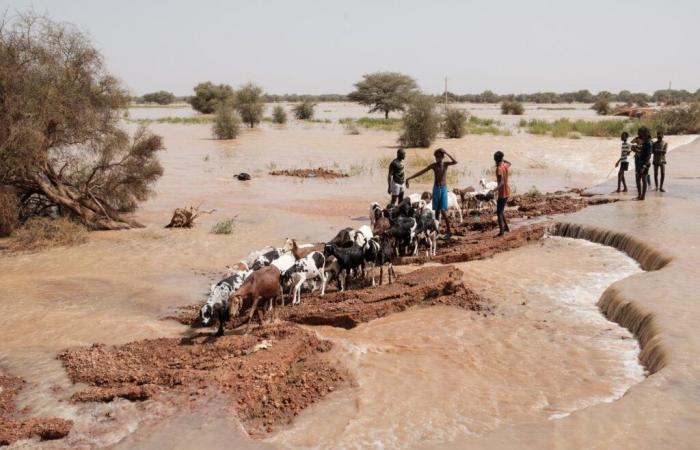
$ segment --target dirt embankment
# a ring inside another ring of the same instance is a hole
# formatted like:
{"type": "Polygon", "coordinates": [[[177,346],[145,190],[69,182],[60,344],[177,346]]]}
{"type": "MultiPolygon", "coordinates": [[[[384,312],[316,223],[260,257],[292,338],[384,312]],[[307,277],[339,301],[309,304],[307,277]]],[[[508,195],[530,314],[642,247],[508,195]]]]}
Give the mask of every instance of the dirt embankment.
{"type": "Polygon", "coordinates": [[[24,380],[18,377],[8,376],[0,372],[0,446],[9,445],[19,440],[37,437],[42,440],[49,440],[63,438],[69,433],[73,425],[73,421],[57,418],[35,418],[27,417],[28,411],[16,411],[15,397],[24,386],[24,380]]]}
{"type": "Polygon", "coordinates": [[[270,171],[269,174],[275,176],[290,176],[304,178],[316,178],[329,179],[349,177],[347,173],[325,168],[318,167],[320,168],[300,169],[290,169],[270,171]]]}
{"type": "Polygon", "coordinates": [[[209,334],[188,338],[165,338],[139,341],[112,347],[99,344],[65,351],[59,356],[72,380],[90,385],[87,389],[74,394],[71,400],[75,402],[108,401],[118,397],[134,400],[146,400],[168,392],[168,401],[188,403],[188,398],[205,394],[212,388],[228,396],[235,411],[249,433],[256,436],[272,431],[274,426],[291,422],[298,412],[335,390],[350,383],[350,378],[344,370],[333,366],[321,355],[332,347],[330,342],[319,340],[314,334],[288,322],[256,328],[248,335],[226,335],[214,340],[209,334]]]}

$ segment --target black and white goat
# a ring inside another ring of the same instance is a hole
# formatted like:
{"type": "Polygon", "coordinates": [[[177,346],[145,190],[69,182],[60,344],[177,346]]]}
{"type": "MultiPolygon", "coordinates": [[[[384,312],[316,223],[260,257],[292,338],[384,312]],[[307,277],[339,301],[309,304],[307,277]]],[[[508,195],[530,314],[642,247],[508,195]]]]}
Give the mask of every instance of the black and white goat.
{"type": "Polygon", "coordinates": [[[360,269],[362,274],[364,275],[365,264],[363,250],[359,245],[354,244],[350,247],[343,248],[329,242],[324,249],[324,256],[327,258],[331,256],[335,257],[339,266],[340,272],[338,276],[338,289],[343,292],[351,271],[354,270],[360,269]],[[344,272],[344,277],[340,275],[344,272]]]}
{"type": "MultiPolygon", "coordinates": [[[[228,303],[230,295],[238,290],[252,272],[252,270],[244,270],[233,274],[215,284],[211,284],[210,293],[207,302],[200,308],[200,321],[205,326],[209,325],[214,317],[221,317],[223,312],[228,312],[228,303]]],[[[225,316],[224,321],[229,320],[225,316]]]]}
{"type": "Polygon", "coordinates": [[[321,252],[315,251],[296,261],[291,267],[281,274],[281,282],[283,287],[291,284],[290,291],[292,295],[292,305],[300,304],[302,286],[305,282],[320,279],[321,283],[321,297],[325,294],[326,279],[325,268],[326,258],[321,252]]]}
{"type": "MultiPolygon", "coordinates": [[[[421,243],[427,245],[426,257],[435,256],[437,244],[438,226],[432,209],[426,207],[418,212],[416,235],[416,249],[421,243]]],[[[417,250],[414,255],[417,253],[417,250]]]]}
{"type": "Polygon", "coordinates": [[[409,247],[413,246],[413,249],[410,253],[411,254],[415,255],[417,251],[417,242],[415,238],[417,227],[417,222],[415,218],[411,217],[399,217],[389,230],[385,231],[384,235],[393,239],[395,243],[397,257],[399,253],[399,248],[403,247],[404,255],[408,255],[409,253],[409,247]]]}

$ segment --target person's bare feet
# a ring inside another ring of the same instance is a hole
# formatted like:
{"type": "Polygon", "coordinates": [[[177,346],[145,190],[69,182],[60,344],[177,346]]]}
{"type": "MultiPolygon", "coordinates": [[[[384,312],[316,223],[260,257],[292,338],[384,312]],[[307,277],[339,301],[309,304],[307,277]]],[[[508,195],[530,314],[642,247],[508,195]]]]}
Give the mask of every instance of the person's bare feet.
{"type": "Polygon", "coordinates": [[[628,189],[626,188],[622,191],[626,193],[627,191],[628,193],[628,189]]]}
{"type": "Polygon", "coordinates": [[[663,193],[665,193],[666,192],[662,187],[659,191],[663,193]]]}

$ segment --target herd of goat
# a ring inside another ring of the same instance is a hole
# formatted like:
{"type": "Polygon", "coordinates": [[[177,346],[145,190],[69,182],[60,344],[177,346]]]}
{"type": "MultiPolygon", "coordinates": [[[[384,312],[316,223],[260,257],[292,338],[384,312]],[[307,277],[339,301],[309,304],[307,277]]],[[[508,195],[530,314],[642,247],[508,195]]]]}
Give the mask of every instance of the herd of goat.
{"type": "MultiPolygon", "coordinates": [[[[327,283],[336,280],[338,290],[343,291],[351,278],[366,279],[369,271],[372,285],[376,286],[376,268],[380,268],[379,285],[383,283],[385,266],[390,284],[394,275],[393,260],[400,256],[415,256],[421,246],[425,247],[426,256],[436,256],[438,225],[431,204],[431,193],[411,194],[400,203],[383,208],[377,203],[371,203],[369,213],[370,225],[363,225],[357,229],[347,228],[341,230],[330,242],[315,244],[298,244],[295,239],[287,239],[281,248],[269,247],[252,252],[238,263],[228,268],[227,277],[212,285],[207,302],[201,307],[199,319],[205,327],[218,319],[217,337],[223,335],[225,322],[230,318],[248,311],[248,323],[246,331],[250,328],[254,313],[267,302],[267,309],[271,310],[279,298],[284,306],[285,291],[291,296],[291,305],[300,304],[302,289],[317,290],[320,282],[320,296],[324,295],[327,283]]],[[[480,209],[483,202],[493,206],[495,183],[480,181],[481,191],[472,188],[456,189],[448,195],[448,213],[463,221],[462,206],[468,209],[480,209]]]]}

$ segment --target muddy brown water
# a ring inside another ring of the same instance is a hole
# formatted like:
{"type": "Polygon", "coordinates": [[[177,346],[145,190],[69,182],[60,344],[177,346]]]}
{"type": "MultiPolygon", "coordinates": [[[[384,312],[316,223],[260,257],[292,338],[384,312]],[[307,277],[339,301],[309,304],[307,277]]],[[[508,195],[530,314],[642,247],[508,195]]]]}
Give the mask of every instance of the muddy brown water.
{"type": "MultiPolygon", "coordinates": [[[[229,437],[245,446],[283,446],[354,447],[360,444],[378,447],[400,447],[452,441],[463,435],[479,435],[509,424],[552,420],[589,405],[612,400],[642,378],[641,366],[636,363],[637,344],[626,331],[602,318],[593,305],[608,284],[641,270],[629,257],[608,248],[565,239],[548,239],[543,244],[461,266],[468,282],[499,303],[499,315],[486,319],[445,307],[416,310],[372,322],[350,331],[318,328],[319,334],[336,342],[336,355],[354,372],[360,384],[303,413],[294,425],[262,442],[249,441],[231,417],[222,418],[216,407],[180,414],[165,405],[122,401],[96,405],[73,405],[66,401],[74,389],[55,355],[64,348],[95,343],[117,344],[150,337],[176,336],[188,331],[185,326],[158,319],[175,307],[203,297],[209,283],[218,279],[225,265],[264,245],[280,245],[287,235],[310,241],[329,239],[341,227],[363,223],[369,199],[383,199],[384,169],[380,160],[395,154],[395,133],[365,131],[359,136],[347,136],[339,125],[295,125],[283,129],[271,127],[245,132],[238,141],[221,143],[210,139],[208,126],[162,125],[151,128],[164,136],[167,150],[161,155],[166,171],[156,188],[157,194],[136,213],[146,229],[92,234],[89,244],[34,254],[7,256],[0,258],[1,288],[0,311],[0,366],[9,373],[23,377],[30,383],[18,399],[20,407],[28,407],[34,415],[71,418],[76,424],[68,439],[40,444],[48,448],[108,446],[120,442],[158,449],[177,440],[184,449],[198,430],[215,449],[229,437]],[[320,166],[349,170],[356,175],[345,180],[302,180],[265,176],[268,169],[320,166]],[[202,218],[194,230],[162,230],[173,208],[198,203],[218,211],[202,218]],[[208,229],[219,219],[237,216],[234,236],[215,236],[208,229]],[[255,175],[252,182],[239,182],[231,176],[244,170],[255,175]]],[[[488,167],[492,150],[503,148],[519,170],[512,180],[522,190],[534,184],[543,190],[595,183],[605,177],[618,152],[616,141],[603,139],[565,140],[518,135],[510,137],[476,136],[438,142],[462,162],[459,185],[475,185],[488,167]],[[545,168],[530,161],[547,161],[545,168]]],[[[429,158],[430,150],[410,150],[409,158],[429,158]]],[[[431,186],[417,185],[419,191],[431,186]]]]}

